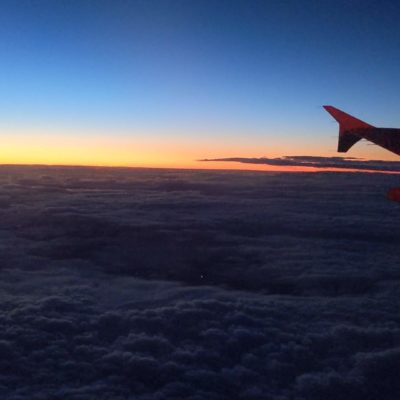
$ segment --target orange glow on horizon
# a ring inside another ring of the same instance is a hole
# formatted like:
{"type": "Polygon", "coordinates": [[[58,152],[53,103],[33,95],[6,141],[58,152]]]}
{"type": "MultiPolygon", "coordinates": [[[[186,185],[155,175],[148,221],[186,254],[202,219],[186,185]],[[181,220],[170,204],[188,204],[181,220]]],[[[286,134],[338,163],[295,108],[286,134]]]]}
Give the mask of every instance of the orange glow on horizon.
{"type": "MultiPolygon", "coordinates": [[[[48,129],[25,128],[11,131],[6,134],[1,134],[2,142],[0,149],[0,164],[34,164],[131,167],[199,168],[204,169],[256,169],[256,166],[236,166],[231,163],[204,163],[196,161],[205,157],[222,158],[228,155],[243,156],[259,153],[260,146],[246,143],[239,139],[230,141],[224,138],[201,135],[170,134],[166,132],[155,134],[151,132],[147,134],[116,134],[112,132],[96,132],[90,131],[79,134],[64,131],[55,133],[48,129]]],[[[269,151],[269,156],[278,157],[283,151],[285,147],[275,146],[273,152],[269,151]]]]}
{"type": "MultiPolygon", "coordinates": [[[[46,165],[128,167],[203,169],[244,170],[281,172],[359,171],[350,169],[282,166],[215,161],[205,162],[196,161],[203,158],[248,157],[262,157],[266,154],[260,154],[263,148],[268,149],[268,157],[273,158],[285,155],[309,155],[336,156],[335,148],[328,152],[326,148],[318,148],[316,143],[311,146],[306,142],[287,143],[283,140],[277,140],[273,148],[266,145],[268,139],[262,139],[262,143],[250,143],[243,138],[234,137],[231,141],[225,134],[223,137],[195,134],[188,135],[163,133],[157,135],[152,132],[148,134],[117,134],[113,132],[100,132],[88,131],[78,134],[66,130],[54,132],[53,130],[42,128],[33,128],[11,129],[6,127],[1,135],[2,143],[0,150],[0,164],[23,164],[28,165],[37,164],[46,165]]],[[[368,150],[368,159],[373,159],[375,154],[377,159],[389,160],[398,159],[389,153],[374,149],[374,153],[364,147],[352,152],[352,157],[362,157],[363,151],[368,150]]]]}

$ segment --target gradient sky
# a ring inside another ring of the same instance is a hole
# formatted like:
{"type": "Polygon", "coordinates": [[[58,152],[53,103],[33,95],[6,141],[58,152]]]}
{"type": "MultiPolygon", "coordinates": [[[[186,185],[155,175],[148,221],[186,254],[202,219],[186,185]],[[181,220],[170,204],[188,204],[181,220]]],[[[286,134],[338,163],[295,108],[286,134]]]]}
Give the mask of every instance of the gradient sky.
{"type": "MultiPolygon", "coordinates": [[[[0,4],[0,126],[1,132],[0,163],[29,163],[199,167],[212,167],[196,163],[195,159],[237,156],[250,157],[292,155],[336,156],[337,126],[320,105],[331,104],[377,126],[400,127],[400,3],[396,1],[259,1],[149,0],[143,1],[89,0],[3,0],[0,4]]],[[[398,157],[375,146],[358,144],[349,152],[351,156],[394,160],[398,157]]]]}

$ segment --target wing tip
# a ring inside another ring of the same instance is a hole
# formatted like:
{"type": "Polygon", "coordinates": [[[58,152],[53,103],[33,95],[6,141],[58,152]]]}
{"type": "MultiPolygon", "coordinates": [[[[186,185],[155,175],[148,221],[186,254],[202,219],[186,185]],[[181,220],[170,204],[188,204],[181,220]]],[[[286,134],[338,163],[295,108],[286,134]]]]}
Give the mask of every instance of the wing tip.
{"type": "Polygon", "coordinates": [[[322,107],[328,112],[330,113],[331,111],[335,109],[336,108],[330,105],[323,105],[322,107]]]}

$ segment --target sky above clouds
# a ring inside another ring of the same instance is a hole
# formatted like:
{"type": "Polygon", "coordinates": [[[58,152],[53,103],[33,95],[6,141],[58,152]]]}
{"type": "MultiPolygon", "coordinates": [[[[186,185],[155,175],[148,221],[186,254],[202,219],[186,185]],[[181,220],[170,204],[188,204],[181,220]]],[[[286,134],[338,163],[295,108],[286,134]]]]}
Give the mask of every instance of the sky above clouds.
{"type": "MultiPolygon", "coordinates": [[[[3,142],[0,157],[2,163],[94,164],[156,166],[195,166],[198,158],[280,156],[289,154],[298,155],[331,156],[335,153],[337,126],[322,110],[321,105],[332,104],[377,126],[400,127],[398,108],[400,103],[398,71],[400,66],[399,33],[396,17],[400,11],[398,2],[352,1],[286,1],[131,1],[9,1],[1,2],[0,25],[2,63],[0,67],[0,127],[3,142]]],[[[372,146],[359,145],[351,153],[357,157],[393,159],[391,154],[372,146]]]]}

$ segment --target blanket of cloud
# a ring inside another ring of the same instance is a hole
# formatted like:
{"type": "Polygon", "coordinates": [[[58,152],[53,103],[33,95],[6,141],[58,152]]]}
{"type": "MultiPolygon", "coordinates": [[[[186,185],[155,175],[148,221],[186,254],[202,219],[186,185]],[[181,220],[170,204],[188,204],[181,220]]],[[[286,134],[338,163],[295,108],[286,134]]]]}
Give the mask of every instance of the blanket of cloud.
{"type": "Polygon", "coordinates": [[[353,173],[285,173],[5,166],[0,167],[0,310],[0,395],[1,399],[148,400],[182,399],[203,400],[231,399],[262,400],[399,399],[400,393],[400,254],[399,205],[386,200],[384,194],[389,187],[399,185],[397,175],[353,173]]]}
{"type": "Polygon", "coordinates": [[[269,165],[276,166],[311,167],[316,168],[332,168],[351,169],[375,171],[386,171],[400,172],[400,162],[396,161],[371,160],[367,160],[351,157],[329,157],[307,156],[283,156],[285,157],[271,158],[264,157],[258,158],[232,157],[227,158],[207,159],[198,160],[204,162],[214,161],[229,162],[237,162],[247,164],[269,165]]]}

